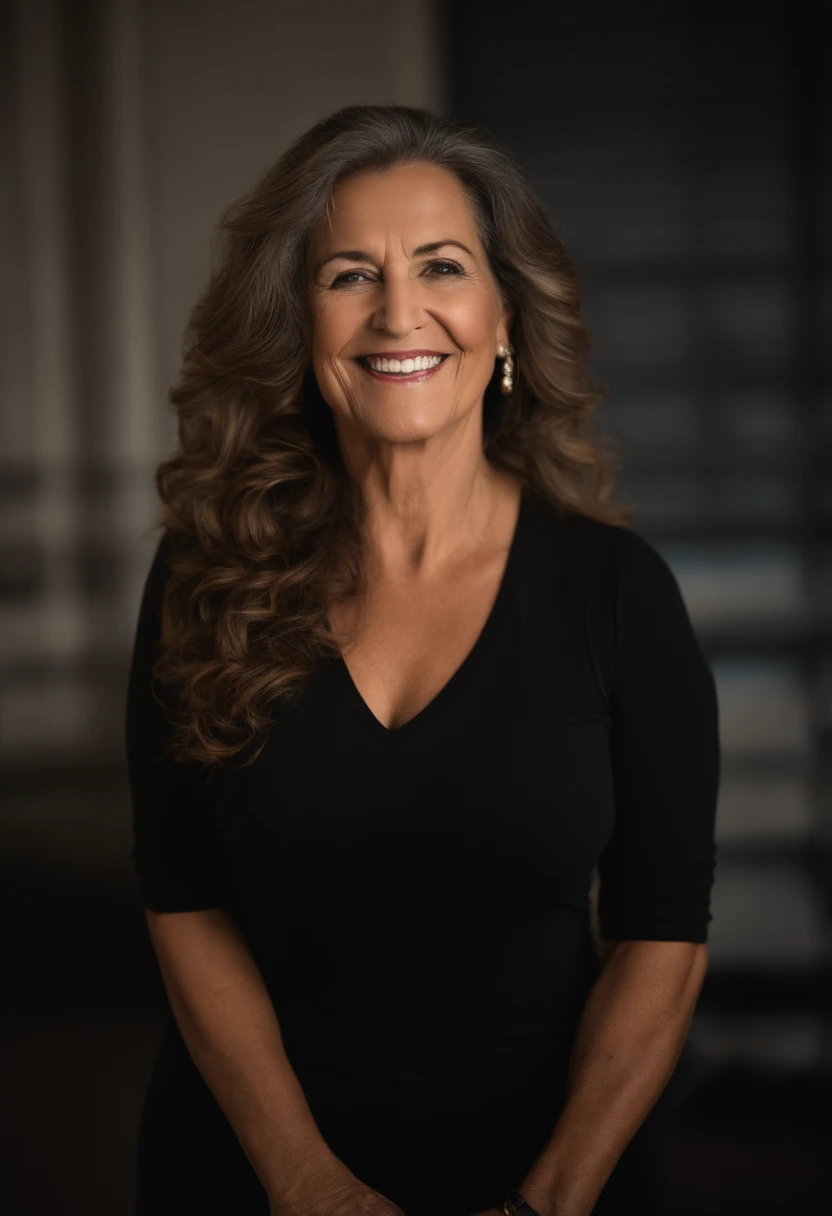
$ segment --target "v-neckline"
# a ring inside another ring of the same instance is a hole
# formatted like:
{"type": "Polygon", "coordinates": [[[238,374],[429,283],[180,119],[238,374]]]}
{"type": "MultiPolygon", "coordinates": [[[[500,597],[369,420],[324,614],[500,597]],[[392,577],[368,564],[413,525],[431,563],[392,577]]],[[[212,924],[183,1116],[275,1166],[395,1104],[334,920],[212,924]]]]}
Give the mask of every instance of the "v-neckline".
{"type": "Polygon", "coordinates": [[[433,718],[446,702],[459,688],[484,654],[501,618],[512,586],[528,509],[528,492],[525,486],[521,489],[519,509],[500,582],[488,616],[472,647],[445,683],[428,703],[412,717],[399,727],[387,727],[375,715],[358,689],[342,654],[335,661],[335,668],[348,697],[359,716],[377,736],[388,741],[406,738],[433,718]]]}

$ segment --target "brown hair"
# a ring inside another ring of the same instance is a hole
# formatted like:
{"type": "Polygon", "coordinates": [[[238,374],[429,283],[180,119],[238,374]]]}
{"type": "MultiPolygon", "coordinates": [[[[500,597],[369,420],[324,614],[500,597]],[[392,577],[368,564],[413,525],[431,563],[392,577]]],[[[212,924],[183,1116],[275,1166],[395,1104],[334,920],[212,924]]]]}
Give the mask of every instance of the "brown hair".
{"type": "Polygon", "coordinates": [[[308,234],[344,176],[414,162],[429,162],[454,172],[470,196],[498,289],[514,309],[511,338],[516,354],[514,391],[506,398],[498,392],[499,363],[483,403],[484,450],[489,461],[559,508],[613,524],[629,523],[629,510],[610,504],[612,455],[595,433],[592,414],[601,397],[587,374],[588,345],[574,266],[529,184],[509,157],[486,134],[412,107],[356,105],[339,110],[300,136],[252,190],[221,215],[215,268],[190,317],[181,373],[169,396],[179,415],[179,451],[159,465],[156,476],[168,537],[169,575],[162,608],[162,647],[154,667],[155,680],[176,691],[174,756],[215,763],[245,752],[248,764],[261,750],[275,707],[293,701],[320,661],[340,653],[326,620],[329,605],[362,590],[362,505],[341,456],[332,417],[310,370],[310,323],[306,300],[306,246],[308,234]]]}

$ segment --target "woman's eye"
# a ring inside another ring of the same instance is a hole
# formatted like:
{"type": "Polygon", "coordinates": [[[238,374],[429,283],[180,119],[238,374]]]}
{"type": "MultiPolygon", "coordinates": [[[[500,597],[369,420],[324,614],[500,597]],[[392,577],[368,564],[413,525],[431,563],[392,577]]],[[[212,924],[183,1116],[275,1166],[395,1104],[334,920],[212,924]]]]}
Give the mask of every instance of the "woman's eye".
{"type": "MultiPolygon", "coordinates": [[[[433,275],[437,277],[449,277],[462,276],[466,273],[457,263],[442,260],[430,262],[423,273],[433,275]]],[[[357,270],[343,272],[334,279],[331,285],[333,288],[343,286],[347,287],[369,281],[369,276],[368,272],[357,270]]]]}
{"type": "Polygon", "coordinates": [[[332,284],[333,287],[340,285],[346,285],[348,286],[357,281],[360,281],[361,277],[365,275],[365,272],[355,270],[348,272],[344,272],[336,277],[332,284]]]}
{"type": "Polygon", "coordinates": [[[461,275],[465,273],[458,264],[448,261],[435,261],[430,263],[428,269],[439,277],[450,277],[456,275],[461,275]]]}

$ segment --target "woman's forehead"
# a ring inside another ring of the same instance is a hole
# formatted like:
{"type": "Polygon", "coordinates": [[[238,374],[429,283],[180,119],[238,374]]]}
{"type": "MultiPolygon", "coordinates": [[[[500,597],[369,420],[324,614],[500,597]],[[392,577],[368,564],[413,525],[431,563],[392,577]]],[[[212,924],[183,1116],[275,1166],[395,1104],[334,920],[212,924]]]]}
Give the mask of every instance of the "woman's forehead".
{"type": "Polygon", "coordinates": [[[392,239],[410,253],[419,246],[447,238],[463,241],[470,249],[478,240],[477,224],[471,204],[460,182],[453,173],[438,166],[420,163],[400,166],[381,172],[365,172],[338,183],[326,212],[315,226],[310,236],[310,248],[324,255],[338,248],[370,251],[368,244],[384,246],[392,239]]]}

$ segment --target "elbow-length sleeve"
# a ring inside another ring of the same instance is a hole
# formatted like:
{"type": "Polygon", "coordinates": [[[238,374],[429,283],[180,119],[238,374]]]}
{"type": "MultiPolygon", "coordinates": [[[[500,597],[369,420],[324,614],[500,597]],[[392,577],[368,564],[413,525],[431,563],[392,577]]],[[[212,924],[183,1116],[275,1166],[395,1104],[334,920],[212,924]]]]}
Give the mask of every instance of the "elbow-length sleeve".
{"type": "Polygon", "coordinates": [[[215,821],[211,766],[174,761],[166,750],[171,737],[171,723],[153,690],[152,669],[161,634],[161,605],[169,571],[170,533],[162,535],[145,584],[138,619],[128,681],[125,720],[125,739],[128,780],[132,809],[132,858],[145,907],[158,912],[188,911],[224,906],[228,892],[227,868],[215,821]]]}
{"type": "Polygon", "coordinates": [[[615,804],[614,830],[598,862],[599,880],[598,914],[601,934],[604,939],[707,942],[711,895],[717,852],[715,825],[720,766],[717,692],[713,675],[700,646],[674,574],[660,553],[635,531],[622,528],[615,598],[614,662],[610,686],[610,745],[615,804]]]}

